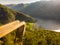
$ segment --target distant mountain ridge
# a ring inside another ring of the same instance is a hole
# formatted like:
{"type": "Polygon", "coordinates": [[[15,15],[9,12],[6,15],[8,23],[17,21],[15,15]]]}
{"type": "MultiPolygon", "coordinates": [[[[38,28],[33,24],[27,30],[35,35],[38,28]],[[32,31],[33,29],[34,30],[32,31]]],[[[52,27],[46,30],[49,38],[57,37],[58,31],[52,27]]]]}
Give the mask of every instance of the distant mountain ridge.
{"type": "Polygon", "coordinates": [[[30,4],[26,4],[20,3],[22,4],[10,4],[6,6],[12,9],[20,12],[24,12],[24,9],[30,4]],[[17,8],[18,8],[18,9],[17,10],[17,8]]]}
{"type": "MultiPolygon", "coordinates": [[[[27,4],[22,4],[24,5],[19,4],[15,6],[13,6],[13,8],[10,8],[13,9],[14,8],[15,9],[14,10],[23,12],[29,14],[31,16],[42,19],[47,19],[56,20],[60,20],[60,11],[59,7],[60,7],[59,3],[57,3],[53,1],[40,1],[33,3],[29,4],[25,7],[23,6],[27,4]],[[21,5],[22,6],[18,6],[20,5],[21,5]]],[[[9,5],[8,7],[10,7],[9,5]]]]}

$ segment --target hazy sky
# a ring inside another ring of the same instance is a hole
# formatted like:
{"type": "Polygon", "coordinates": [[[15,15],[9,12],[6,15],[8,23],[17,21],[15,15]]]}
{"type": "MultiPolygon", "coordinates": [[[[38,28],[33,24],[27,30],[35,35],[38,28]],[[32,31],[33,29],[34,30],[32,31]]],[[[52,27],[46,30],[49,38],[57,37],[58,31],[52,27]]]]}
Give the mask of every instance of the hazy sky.
{"type": "MultiPolygon", "coordinates": [[[[29,3],[37,1],[42,1],[40,0],[0,0],[0,4],[12,4],[23,3],[29,3]]],[[[46,0],[46,1],[47,1],[48,0],[46,0]]]]}

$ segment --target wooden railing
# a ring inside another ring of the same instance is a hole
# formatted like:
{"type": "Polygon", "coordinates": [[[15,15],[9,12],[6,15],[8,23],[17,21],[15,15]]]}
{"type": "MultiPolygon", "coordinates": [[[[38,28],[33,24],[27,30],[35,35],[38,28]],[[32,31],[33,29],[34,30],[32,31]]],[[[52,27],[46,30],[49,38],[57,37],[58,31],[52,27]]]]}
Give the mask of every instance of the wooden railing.
{"type": "Polygon", "coordinates": [[[15,21],[11,22],[7,24],[0,26],[0,38],[1,38],[13,31],[20,28],[21,26],[22,29],[19,30],[20,33],[22,30],[22,35],[24,35],[26,26],[26,23],[23,21],[21,22],[18,20],[15,21]],[[24,28],[22,28],[22,27],[23,27],[24,28]]]}

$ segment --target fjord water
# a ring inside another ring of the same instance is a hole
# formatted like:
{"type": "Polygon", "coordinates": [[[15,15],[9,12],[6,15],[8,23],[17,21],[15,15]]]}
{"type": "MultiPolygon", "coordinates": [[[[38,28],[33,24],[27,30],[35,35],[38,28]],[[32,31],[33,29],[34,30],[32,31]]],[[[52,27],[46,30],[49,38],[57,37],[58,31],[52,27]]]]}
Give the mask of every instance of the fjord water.
{"type": "Polygon", "coordinates": [[[58,21],[54,20],[49,20],[41,19],[37,19],[37,20],[36,24],[46,29],[51,30],[56,30],[60,29],[60,23],[58,21]]]}

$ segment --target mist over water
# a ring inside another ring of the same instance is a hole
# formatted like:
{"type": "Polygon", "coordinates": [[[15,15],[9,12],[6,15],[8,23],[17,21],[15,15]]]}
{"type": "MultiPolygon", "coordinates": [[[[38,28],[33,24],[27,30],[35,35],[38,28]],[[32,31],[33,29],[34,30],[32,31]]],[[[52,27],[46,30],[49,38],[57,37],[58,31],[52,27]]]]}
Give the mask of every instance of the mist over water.
{"type": "Polygon", "coordinates": [[[60,23],[54,20],[50,20],[38,19],[36,23],[38,25],[46,29],[51,30],[55,30],[60,29],[60,23]]]}

